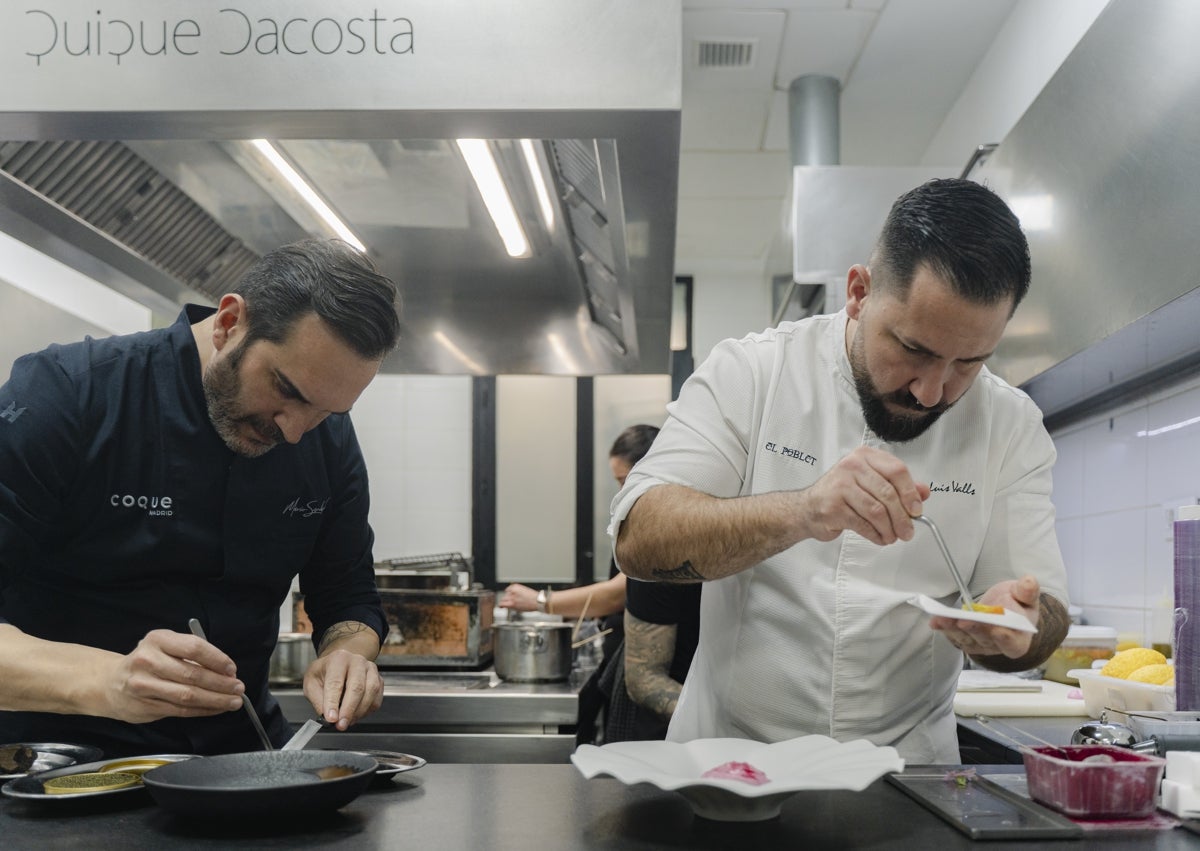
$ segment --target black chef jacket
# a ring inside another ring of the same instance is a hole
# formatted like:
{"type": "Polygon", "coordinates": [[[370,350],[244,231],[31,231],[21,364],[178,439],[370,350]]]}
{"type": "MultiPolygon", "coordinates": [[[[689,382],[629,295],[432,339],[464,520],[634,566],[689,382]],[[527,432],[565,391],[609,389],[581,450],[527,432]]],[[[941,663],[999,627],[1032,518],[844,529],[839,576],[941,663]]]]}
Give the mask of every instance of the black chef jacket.
{"type": "MultiPolygon", "coordinates": [[[[349,620],[365,623],[384,636],[386,625],[374,579],[366,468],[348,415],[333,414],[295,445],[282,443],[255,460],[231,452],[211,425],[204,399],[199,358],[190,325],[214,312],[190,304],[172,326],[158,330],[58,346],[18,359],[0,393],[0,619],[35,637],[129,653],[152,628],[186,632],[189,617],[201,620],[209,641],[233,658],[250,697],[277,746],[287,739],[288,727],[268,687],[269,659],[279,631],[279,610],[297,573],[316,637],[333,623],[349,620]]],[[[218,753],[260,748],[246,714],[238,711],[200,719],[166,719],[138,726],[99,717],[0,711],[0,742],[63,741],[99,746],[107,756],[159,753],[218,753]]]]}

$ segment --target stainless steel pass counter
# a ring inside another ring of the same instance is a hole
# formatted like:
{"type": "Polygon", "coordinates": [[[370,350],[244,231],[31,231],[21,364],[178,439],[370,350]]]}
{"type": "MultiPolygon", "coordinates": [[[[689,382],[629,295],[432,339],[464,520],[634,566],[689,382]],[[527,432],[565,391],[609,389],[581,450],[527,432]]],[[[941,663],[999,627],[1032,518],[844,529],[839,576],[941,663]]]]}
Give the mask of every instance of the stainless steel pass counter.
{"type": "MultiPolygon", "coordinates": [[[[382,708],[348,731],[317,734],[311,747],[390,750],[414,754],[436,763],[567,763],[574,748],[579,689],[583,672],[573,672],[571,681],[531,685],[503,681],[491,669],[480,672],[457,672],[384,671],[385,692],[382,708]]],[[[314,715],[312,707],[299,688],[273,689],[287,720],[296,728],[314,715]]]]}

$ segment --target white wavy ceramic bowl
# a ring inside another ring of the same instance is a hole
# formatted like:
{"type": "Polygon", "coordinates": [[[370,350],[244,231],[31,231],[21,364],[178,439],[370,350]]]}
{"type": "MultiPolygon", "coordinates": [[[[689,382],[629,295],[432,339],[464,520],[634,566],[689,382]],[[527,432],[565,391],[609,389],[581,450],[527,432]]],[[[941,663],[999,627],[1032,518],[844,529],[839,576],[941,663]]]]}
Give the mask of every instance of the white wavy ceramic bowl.
{"type": "Polygon", "coordinates": [[[571,757],[572,761],[585,777],[610,776],[628,785],[648,783],[664,790],[680,792],[698,816],[721,821],[760,821],[778,816],[783,801],[797,792],[807,790],[862,790],[885,774],[903,770],[904,761],[893,747],[880,747],[863,740],[841,743],[826,736],[810,735],[776,743],[730,738],[699,739],[687,742],[649,741],[619,742],[601,746],[581,745],[571,757]],[[731,761],[747,763],[762,771],[769,780],[759,786],[733,779],[703,778],[701,774],[731,761]]]}

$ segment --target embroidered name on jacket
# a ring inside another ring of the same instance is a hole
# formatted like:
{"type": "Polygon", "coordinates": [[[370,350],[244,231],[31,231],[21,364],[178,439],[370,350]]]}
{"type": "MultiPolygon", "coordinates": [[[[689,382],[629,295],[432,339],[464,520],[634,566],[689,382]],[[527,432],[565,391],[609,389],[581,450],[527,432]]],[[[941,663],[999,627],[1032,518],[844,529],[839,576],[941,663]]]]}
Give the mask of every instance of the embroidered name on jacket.
{"type": "Polygon", "coordinates": [[[20,416],[25,412],[26,407],[16,408],[15,402],[11,402],[3,411],[0,411],[0,417],[10,423],[15,423],[20,416]]]}
{"type": "Polygon", "coordinates": [[[958,482],[953,480],[948,483],[942,483],[930,482],[930,489],[932,493],[958,493],[966,495],[976,495],[976,491],[972,482],[958,482]]]}
{"type": "Polygon", "coordinates": [[[153,496],[130,494],[113,494],[110,498],[110,505],[116,508],[142,510],[149,516],[173,516],[173,498],[169,496],[153,496]]]}
{"type": "Polygon", "coordinates": [[[283,508],[283,515],[289,517],[298,516],[302,518],[306,518],[323,514],[330,500],[327,498],[323,500],[312,500],[302,501],[303,497],[298,497],[283,508]]]}
{"type": "Polygon", "coordinates": [[[781,455],[788,458],[805,463],[814,467],[817,457],[802,450],[785,446],[781,446],[774,442],[767,442],[764,447],[766,451],[781,455]]]}

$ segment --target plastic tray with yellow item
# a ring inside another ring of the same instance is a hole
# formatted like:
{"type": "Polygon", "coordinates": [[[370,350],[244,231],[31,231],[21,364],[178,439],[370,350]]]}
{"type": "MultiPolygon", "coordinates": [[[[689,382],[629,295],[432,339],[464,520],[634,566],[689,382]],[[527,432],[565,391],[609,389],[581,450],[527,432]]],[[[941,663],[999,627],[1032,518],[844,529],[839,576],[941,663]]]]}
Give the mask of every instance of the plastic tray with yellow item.
{"type": "Polygon", "coordinates": [[[1086,711],[1090,717],[1098,719],[1106,709],[1118,711],[1173,711],[1175,707],[1176,690],[1174,685],[1154,685],[1103,675],[1096,669],[1074,669],[1067,672],[1068,677],[1078,680],[1083,696],[1086,711]]]}
{"type": "Polygon", "coordinates": [[[1025,616],[1007,609],[1001,614],[969,610],[945,605],[925,595],[916,595],[905,601],[930,615],[978,622],[1036,634],[1037,629],[1025,616]]]}
{"type": "Polygon", "coordinates": [[[0,789],[5,796],[41,801],[58,802],[137,792],[144,789],[140,778],[145,772],[161,766],[193,759],[197,755],[187,754],[156,754],[142,756],[101,760],[27,775],[8,781],[0,789]],[[107,776],[114,782],[104,782],[107,776]]]}

